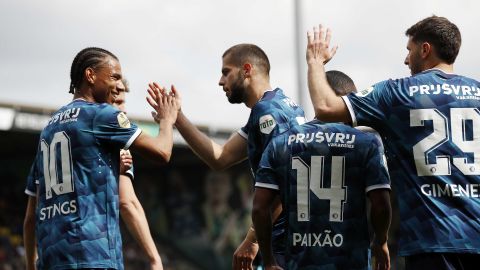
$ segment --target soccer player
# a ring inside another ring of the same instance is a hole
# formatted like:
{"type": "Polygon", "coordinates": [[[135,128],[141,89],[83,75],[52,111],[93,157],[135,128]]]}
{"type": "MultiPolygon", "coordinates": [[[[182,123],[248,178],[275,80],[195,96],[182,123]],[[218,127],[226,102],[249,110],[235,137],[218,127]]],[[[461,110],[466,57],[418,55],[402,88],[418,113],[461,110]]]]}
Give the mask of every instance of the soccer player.
{"type": "MultiPolygon", "coordinates": [[[[295,128],[271,141],[263,155],[257,172],[252,216],[266,269],[279,269],[279,265],[274,259],[270,242],[271,222],[270,211],[272,200],[277,194],[281,195],[283,208],[288,212],[286,265],[287,269],[302,269],[310,267],[317,269],[370,269],[369,237],[365,197],[369,197],[371,204],[371,222],[375,233],[372,245],[376,259],[374,269],[389,269],[389,257],[387,239],[391,216],[388,175],[383,158],[383,146],[377,135],[370,133],[363,133],[342,124],[323,124],[317,120],[295,128]]],[[[341,71],[328,71],[325,76],[337,95],[354,92],[356,88],[352,80],[341,71]]]]}
{"type": "MultiPolygon", "coordinates": [[[[28,201],[25,226],[26,257],[32,257],[32,239],[36,239],[38,251],[37,269],[88,269],[92,268],[115,269],[123,269],[123,263],[119,225],[119,205],[118,186],[120,149],[130,149],[160,163],[166,163],[170,159],[173,143],[172,129],[177,115],[179,102],[171,95],[157,96],[155,109],[160,119],[159,135],[155,137],[148,136],[129,121],[126,115],[111,105],[119,91],[123,87],[121,67],[117,57],[104,49],[96,48],[86,48],[78,53],[72,64],[70,92],[74,93],[74,100],[61,108],[54,114],[41,134],[37,153],[30,178],[38,184],[36,197],[30,196],[28,201]],[[31,216],[36,216],[35,231],[31,230],[31,216]]],[[[32,187],[30,182],[27,187],[32,187]]]]}
{"type": "MultiPolygon", "coordinates": [[[[180,110],[175,126],[196,154],[213,169],[218,170],[227,168],[248,158],[252,171],[256,171],[264,148],[273,137],[284,132],[294,126],[305,122],[304,110],[285,95],[281,89],[271,87],[269,79],[270,64],[267,56],[263,50],[254,44],[238,44],[225,51],[222,57],[222,75],[218,84],[223,87],[229,102],[233,104],[238,103],[243,103],[252,110],[245,126],[231,136],[224,145],[217,144],[196,128],[180,110]]],[[[254,229],[250,228],[245,239],[234,253],[233,269],[252,269],[252,263],[258,251],[254,229]]],[[[275,212],[274,241],[275,250],[280,257],[285,249],[281,246],[277,246],[284,233],[283,229],[284,216],[276,217],[280,215],[281,209],[278,199],[275,212]]],[[[150,88],[158,90],[154,83],[150,88]]]]}
{"type": "Polygon", "coordinates": [[[480,165],[478,149],[480,138],[478,132],[480,125],[480,83],[476,80],[453,73],[453,65],[461,46],[461,35],[457,26],[444,17],[430,16],[416,23],[406,31],[408,52],[405,61],[411,72],[411,77],[380,82],[365,90],[341,98],[333,95],[325,78],[323,62],[333,56],[336,48],[330,49],[331,30],[314,28],[314,35],[308,34],[307,57],[309,89],[317,118],[326,121],[340,121],[371,126],[382,135],[389,160],[391,179],[397,194],[400,216],[399,256],[405,256],[406,269],[473,269],[480,258],[480,203],[478,192],[480,165]]]}
{"type": "Polygon", "coordinates": [[[342,72],[337,70],[330,70],[326,72],[326,74],[327,82],[333,90],[336,95],[338,96],[342,96],[357,91],[357,89],[353,81],[349,76],[342,72]]]}
{"type": "MultiPolygon", "coordinates": [[[[120,153],[121,157],[119,180],[119,192],[120,214],[128,229],[131,234],[148,257],[151,270],[157,269],[159,270],[163,269],[162,265],[162,261],[150,232],[148,222],[143,208],[135,193],[132,183],[134,176],[132,163],[133,161],[130,151],[121,149],[120,153]]],[[[127,80],[123,78],[122,81],[124,88],[119,90],[117,95],[113,104],[118,109],[126,114],[126,93],[129,92],[129,88],[127,80]]]]}

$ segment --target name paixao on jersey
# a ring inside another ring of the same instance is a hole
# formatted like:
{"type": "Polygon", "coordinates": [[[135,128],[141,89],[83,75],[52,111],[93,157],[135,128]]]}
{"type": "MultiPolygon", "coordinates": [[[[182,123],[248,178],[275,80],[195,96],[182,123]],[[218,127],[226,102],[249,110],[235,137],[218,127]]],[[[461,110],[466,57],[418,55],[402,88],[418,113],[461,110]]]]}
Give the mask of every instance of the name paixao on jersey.
{"type": "Polygon", "coordinates": [[[330,230],[325,229],[323,233],[292,233],[292,246],[313,247],[317,246],[318,247],[341,247],[343,243],[343,235],[338,233],[335,234],[330,230]]]}
{"type": "Polygon", "coordinates": [[[293,143],[310,143],[314,141],[317,143],[322,143],[326,142],[329,147],[334,147],[353,148],[355,147],[354,142],[355,144],[355,134],[343,133],[331,132],[327,132],[317,131],[319,132],[305,133],[301,133],[293,134],[288,137],[288,145],[291,145],[293,143]]]}
{"type": "Polygon", "coordinates": [[[452,94],[456,95],[458,99],[476,99],[480,100],[480,88],[475,86],[461,85],[455,85],[445,83],[441,84],[415,85],[409,86],[409,96],[420,95],[437,95],[441,94],[446,95],[452,95],[452,94]]]}

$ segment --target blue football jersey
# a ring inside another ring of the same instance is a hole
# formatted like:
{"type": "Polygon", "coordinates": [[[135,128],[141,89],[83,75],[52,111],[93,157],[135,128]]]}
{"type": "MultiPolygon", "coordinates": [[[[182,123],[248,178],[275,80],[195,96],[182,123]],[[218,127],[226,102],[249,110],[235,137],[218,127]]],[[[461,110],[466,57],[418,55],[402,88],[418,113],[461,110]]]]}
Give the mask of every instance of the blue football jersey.
{"type": "MultiPolygon", "coordinates": [[[[33,172],[29,179],[38,179],[38,200],[36,214],[36,234],[38,250],[38,269],[110,268],[123,270],[122,246],[119,225],[119,200],[118,196],[119,150],[128,148],[141,132],[135,125],[130,123],[126,116],[111,105],[92,103],[77,99],[62,108],[54,114],[41,134],[39,150],[36,156],[33,172]]],[[[27,184],[27,189],[31,190],[31,184],[27,184]]]]}
{"type": "Polygon", "coordinates": [[[278,190],[284,208],[288,214],[287,233],[287,251],[285,257],[288,269],[370,269],[370,243],[366,205],[366,193],[376,189],[390,189],[390,183],[382,152],[381,143],[375,135],[363,132],[342,124],[322,124],[318,119],[296,127],[272,140],[262,157],[256,177],[256,187],[260,187],[278,190]]]}
{"type": "Polygon", "coordinates": [[[31,166],[27,179],[27,185],[25,189],[25,192],[27,195],[36,197],[37,188],[38,182],[38,175],[37,164],[36,159],[31,166]]]}
{"type": "Polygon", "coordinates": [[[472,79],[432,69],[403,79],[389,80],[378,83],[366,90],[344,97],[354,124],[366,125],[375,128],[382,136],[388,160],[392,182],[397,194],[400,214],[400,255],[405,256],[421,253],[432,252],[480,253],[480,177],[480,83],[472,79]]]}
{"type": "MultiPolygon", "coordinates": [[[[282,90],[278,88],[271,91],[266,91],[263,96],[252,108],[247,124],[237,132],[248,141],[248,159],[253,174],[257,171],[260,160],[264,150],[272,138],[288,130],[294,126],[305,123],[305,114],[302,108],[284,94],[282,90]]],[[[284,249],[281,240],[284,234],[284,228],[285,216],[283,212],[276,220],[272,233],[275,252],[282,254],[284,249]]]]}

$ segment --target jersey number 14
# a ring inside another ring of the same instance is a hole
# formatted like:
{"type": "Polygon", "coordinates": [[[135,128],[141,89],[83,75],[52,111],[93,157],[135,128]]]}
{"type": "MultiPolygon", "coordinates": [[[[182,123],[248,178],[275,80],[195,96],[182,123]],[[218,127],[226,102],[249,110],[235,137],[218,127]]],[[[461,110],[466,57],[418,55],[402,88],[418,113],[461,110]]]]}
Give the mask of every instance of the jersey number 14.
{"type": "Polygon", "coordinates": [[[347,196],[347,192],[344,181],[345,171],[345,156],[332,156],[331,175],[331,183],[330,188],[324,188],[324,168],[325,156],[311,156],[311,166],[307,165],[300,157],[292,157],[292,169],[296,170],[297,180],[297,220],[300,222],[310,220],[310,191],[321,200],[328,200],[330,205],[329,217],[329,221],[338,222],[343,222],[343,209],[347,196]]]}

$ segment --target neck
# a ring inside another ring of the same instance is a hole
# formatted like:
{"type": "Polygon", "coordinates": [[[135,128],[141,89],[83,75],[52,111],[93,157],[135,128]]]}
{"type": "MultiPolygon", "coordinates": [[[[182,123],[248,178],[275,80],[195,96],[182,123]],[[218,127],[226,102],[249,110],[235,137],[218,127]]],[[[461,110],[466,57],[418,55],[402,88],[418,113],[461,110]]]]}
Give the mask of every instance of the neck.
{"type": "Polygon", "coordinates": [[[261,81],[259,82],[252,82],[252,83],[248,92],[251,94],[247,97],[245,104],[248,108],[252,108],[263,96],[266,90],[272,90],[272,88],[269,82],[267,81],[261,81]]]}
{"type": "Polygon", "coordinates": [[[76,90],[74,94],[73,99],[82,99],[88,102],[95,102],[95,101],[92,95],[91,96],[91,91],[87,91],[89,90],[83,88],[83,89],[76,90]]]}
{"type": "Polygon", "coordinates": [[[431,68],[435,69],[439,69],[445,72],[446,73],[454,73],[453,64],[439,63],[431,68]]]}

